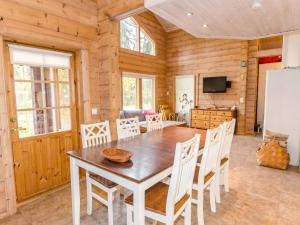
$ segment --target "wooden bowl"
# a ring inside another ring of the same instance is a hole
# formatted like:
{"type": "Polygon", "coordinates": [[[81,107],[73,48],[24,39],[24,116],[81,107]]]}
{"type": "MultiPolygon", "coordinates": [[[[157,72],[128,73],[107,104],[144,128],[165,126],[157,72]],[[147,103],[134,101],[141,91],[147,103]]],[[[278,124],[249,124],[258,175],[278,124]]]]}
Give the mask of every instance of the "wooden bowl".
{"type": "Polygon", "coordinates": [[[114,162],[123,163],[129,161],[132,155],[132,153],[128,151],[120,149],[114,148],[108,148],[101,150],[101,155],[107,159],[114,162]]]}

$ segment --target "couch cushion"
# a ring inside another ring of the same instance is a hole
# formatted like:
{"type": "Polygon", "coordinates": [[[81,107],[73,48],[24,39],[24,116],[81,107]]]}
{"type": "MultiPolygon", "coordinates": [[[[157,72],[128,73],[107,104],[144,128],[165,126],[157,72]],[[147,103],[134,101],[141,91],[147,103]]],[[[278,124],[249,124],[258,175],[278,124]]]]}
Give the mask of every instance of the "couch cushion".
{"type": "Polygon", "coordinates": [[[138,117],[139,119],[139,121],[144,121],[146,120],[145,115],[144,115],[142,110],[140,109],[134,109],[132,110],[123,110],[125,118],[131,118],[138,117]]]}

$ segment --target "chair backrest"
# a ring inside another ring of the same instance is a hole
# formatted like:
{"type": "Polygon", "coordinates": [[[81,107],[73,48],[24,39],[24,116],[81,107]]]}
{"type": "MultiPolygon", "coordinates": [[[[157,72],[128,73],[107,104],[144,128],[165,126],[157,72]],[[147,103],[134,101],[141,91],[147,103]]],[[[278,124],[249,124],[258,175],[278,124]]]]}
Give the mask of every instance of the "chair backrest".
{"type": "Polygon", "coordinates": [[[185,142],[176,144],[176,149],[174,162],[170,184],[168,193],[166,209],[167,209],[167,214],[172,215],[174,212],[174,208],[175,204],[187,194],[191,196],[192,192],[193,179],[195,171],[198,154],[200,142],[200,134],[196,134],[193,138],[185,142]]]}
{"type": "Polygon", "coordinates": [[[162,114],[160,113],[158,114],[152,115],[148,115],[146,116],[147,128],[147,132],[149,132],[162,129],[163,127],[162,114]]]}
{"type": "Polygon", "coordinates": [[[223,124],[218,127],[219,128],[211,129],[207,130],[205,145],[203,152],[202,161],[201,159],[200,169],[198,177],[198,185],[203,185],[205,176],[212,172],[216,173],[219,156],[221,148],[222,141],[223,139],[224,126],[223,124]]]}
{"type": "Polygon", "coordinates": [[[233,120],[224,123],[224,130],[223,139],[221,147],[220,159],[222,159],[226,157],[229,158],[232,142],[235,130],[236,119],[231,119],[233,120]]]}
{"type": "Polygon", "coordinates": [[[116,121],[118,138],[119,140],[122,139],[126,138],[133,137],[140,134],[139,120],[138,117],[134,117],[136,118],[122,119],[117,119],[116,121]]]}
{"type": "Polygon", "coordinates": [[[82,124],[81,127],[82,144],[84,148],[89,147],[91,147],[111,142],[111,136],[109,124],[109,121],[105,121],[103,122],[91,124],[82,124]]]}

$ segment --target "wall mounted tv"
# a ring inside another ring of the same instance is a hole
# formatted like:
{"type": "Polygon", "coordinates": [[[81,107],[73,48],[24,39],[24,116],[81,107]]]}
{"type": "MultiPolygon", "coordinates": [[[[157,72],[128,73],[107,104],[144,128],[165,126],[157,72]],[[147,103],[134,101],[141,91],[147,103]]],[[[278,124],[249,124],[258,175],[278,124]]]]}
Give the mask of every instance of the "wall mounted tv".
{"type": "Polygon", "coordinates": [[[226,93],[227,89],[228,86],[230,82],[227,82],[227,77],[225,76],[221,76],[219,77],[204,77],[203,80],[203,93],[226,93]]]}

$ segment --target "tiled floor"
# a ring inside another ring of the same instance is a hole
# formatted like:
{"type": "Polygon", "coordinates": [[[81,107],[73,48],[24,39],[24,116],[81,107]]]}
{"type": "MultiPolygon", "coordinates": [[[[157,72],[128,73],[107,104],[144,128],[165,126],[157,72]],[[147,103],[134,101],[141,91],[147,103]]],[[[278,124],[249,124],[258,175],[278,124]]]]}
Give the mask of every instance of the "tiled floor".
{"type": "MultiPolygon", "coordinates": [[[[260,167],[256,165],[255,152],[261,141],[261,138],[239,136],[234,138],[234,143],[232,148],[230,176],[230,183],[231,187],[229,193],[222,192],[222,203],[218,205],[216,214],[210,212],[207,193],[205,200],[205,225],[266,225],[300,225],[300,173],[295,169],[291,169],[284,171],[260,167]]],[[[72,224],[71,215],[71,209],[70,188],[68,185],[66,188],[42,197],[26,205],[20,207],[17,214],[6,219],[0,220],[0,224],[11,225],[63,225],[72,224]]],[[[92,216],[86,216],[84,183],[82,186],[82,193],[81,224],[86,225],[107,224],[107,211],[106,207],[97,204],[92,216]]],[[[121,200],[115,201],[114,216],[114,221],[116,225],[126,225],[126,220],[125,207],[121,200]]],[[[193,220],[192,224],[197,224],[196,219],[196,207],[193,207],[193,220]]],[[[179,219],[176,224],[183,224],[182,219],[179,219]]]]}

